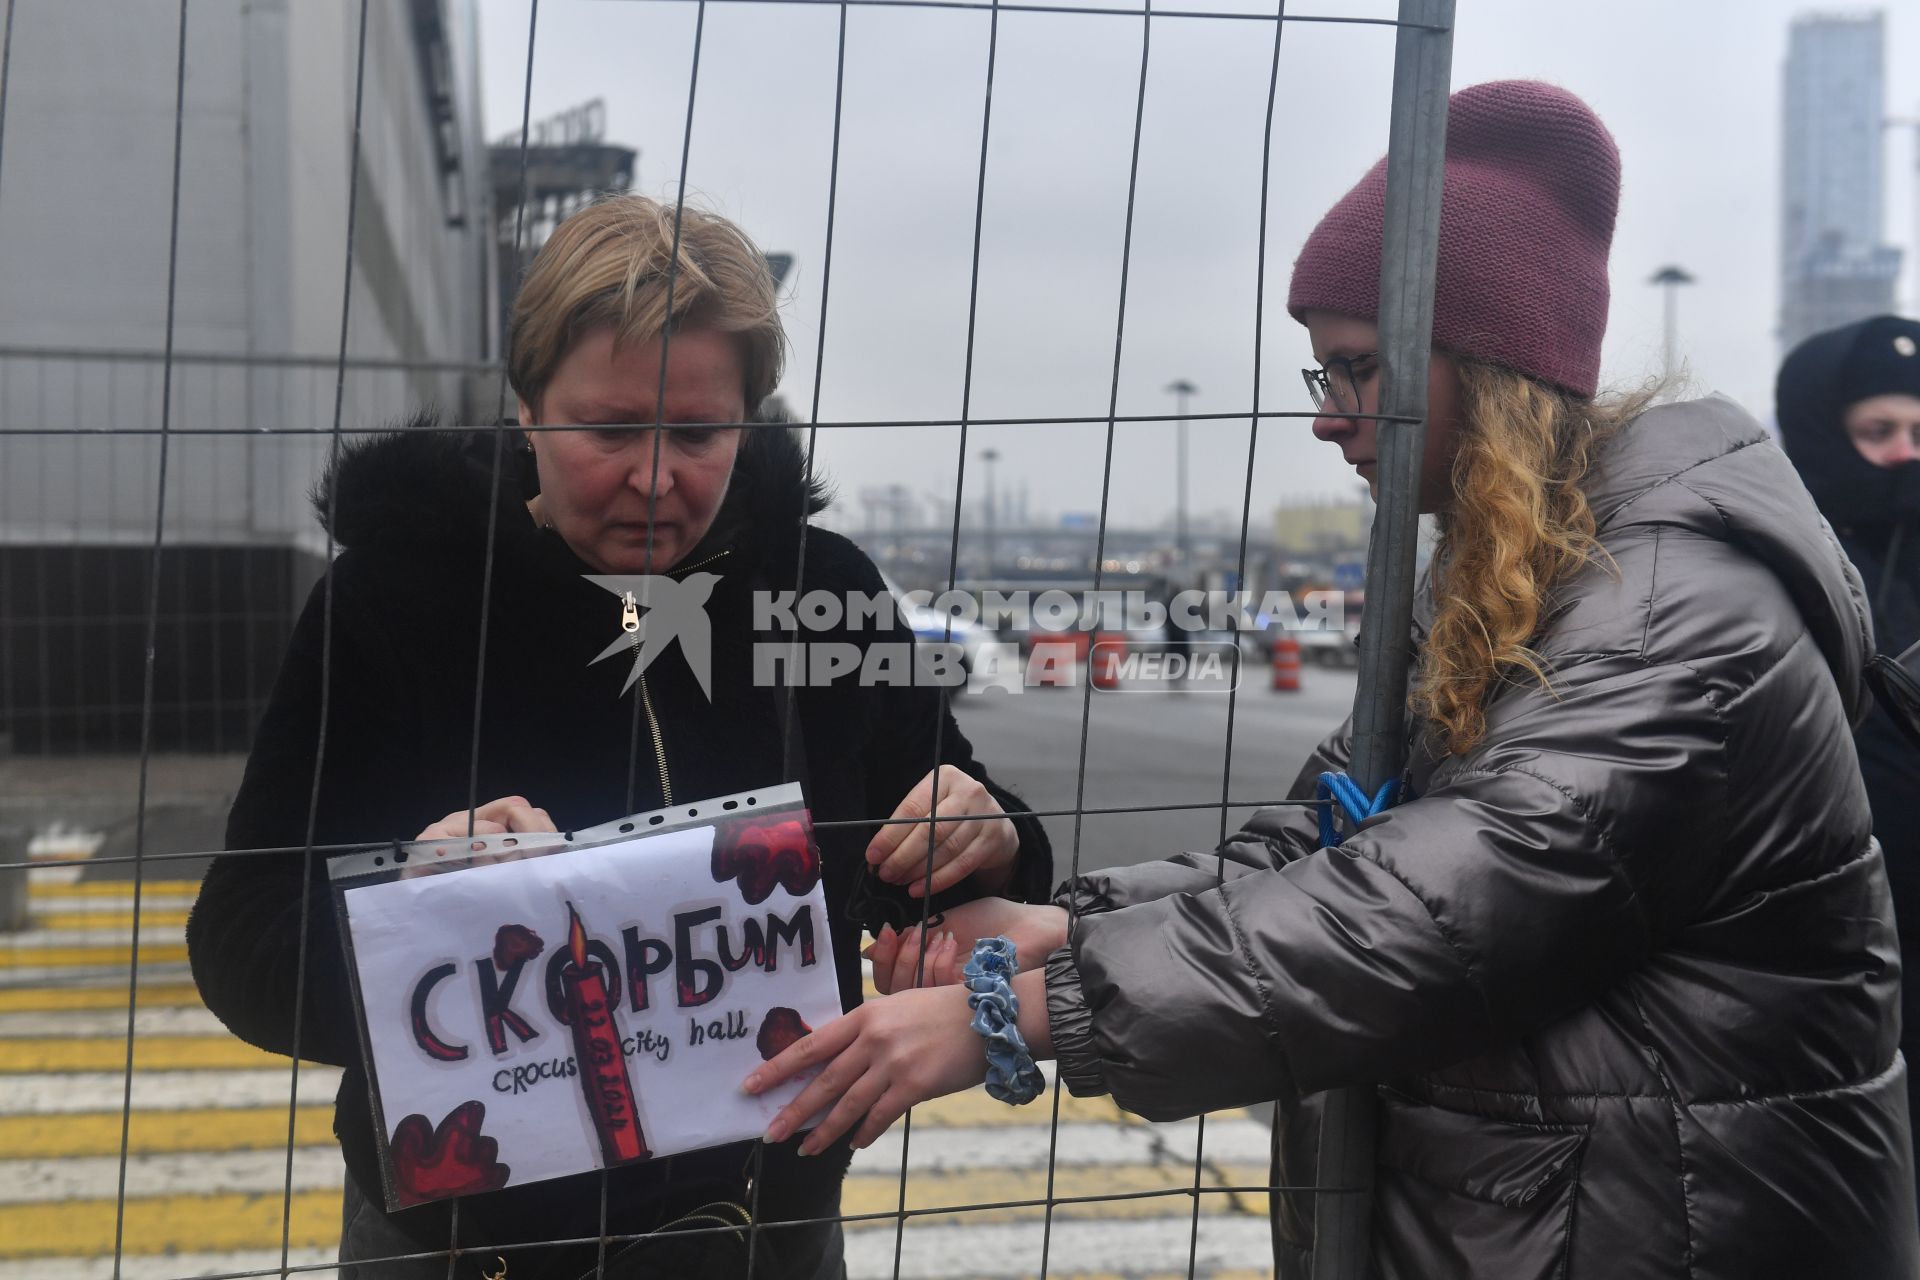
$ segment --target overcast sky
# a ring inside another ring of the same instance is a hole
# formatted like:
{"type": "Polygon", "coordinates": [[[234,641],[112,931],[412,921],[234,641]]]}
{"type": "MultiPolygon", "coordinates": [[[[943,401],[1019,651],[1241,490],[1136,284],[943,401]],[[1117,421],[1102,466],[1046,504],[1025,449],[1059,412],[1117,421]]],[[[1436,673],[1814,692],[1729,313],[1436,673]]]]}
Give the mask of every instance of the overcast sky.
{"type": "MultiPolygon", "coordinates": [[[[817,389],[820,420],[954,418],[962,412],[972,238],[989,28],[986,11],[855,8],[849,13],[837,205],[829,280],[826,247],[838,8],[718,2],[707,7],[687,167],[689,194],[740,222],[763,246],[798,258],[785,303],[792,355],[782,391],[804,419],[813,408],[823,292],[829,296],[817,389]]],[[[1614,296],[1603,378],[1622,386],[1659,372],[1660,292],[1645,280],[1662,263],[1679,262],[1700,280],[1682,295],[1680,338],[1695,388],[1722,391],[1765,418],[1776,360],[1780,76],[1791,19],[1809,6],[1784,0],[1620,0],[1596,7],[1527,0],[1460,0],[1452,83],[1535,76],[1570,88],[1596,107],[1623,149],[1624,196],[1612,261],[1614,296]]],[[[1002,14],[986,175],[971,416],[981,418],[1105,415],[1112,383],[1129,165],[1144,23],[1136,16],[1002,14]]],[[[1197,383],[1194,412],[1244,412],[1252,405],[1261,157],[1273,24],[1161,17],[1152,25],[1119,393],[1120,414],[1170,413],[1169,380],[1197,383]]],[[[1303,409],[1308,342],[1283,307],[1291,263],[1311,226],[1386,148],[1392,29],[1290,21],[1284,31],[1273,125],[1261,402],[1266,410],[1303,409]]],[[[542,0],[530,93],[535,121],[593,97],[606,99],[608,140],[640,149],[638,190],[671,196],[679,181],[697,6],[683,0],[542,0]]],[[[998,449],[1001,491],[1028,490],[1035,517],[1098,509],[1105,425],[974,428],[969,435],[968,501],[981,491],[980,450],[998,449]]],[[[839,487],[840,524],[863,523],[862,492],[890,483],[946,499],[955,484],[958,428],[823,431],[820,457],[839,487]]],[[[1264,424],[1253,474],[1256,522],[1281,501],[1355,492],[1356,479],[1298,420],[1264,424]]],[[[1119,429],[1112,486],[1113,519],[1132,525],[1170,520],[1175,476],[1173,433],[1161,425],[1119,429]]],[[[488,0],[482,11],[487,135],[517,134],[526,75],[528,8],[524,0],[488,0]]],[[[1191,501],[1196,516],[1237,520],[1248,465],[1245,421],[1193,425],[1191,501]]],[[[1920,11],[1893,5],[1887,32],[1888,111],[1920,117],[1920,11]]],[[[1887,239],[1909,248],[1916,224],[1912,132],[1888,135],[1887,239]]],[[[1391,17],[1391,0],[1320,0],[1295,12],[1391,17]]],[[[1253,12],[1270,6],[1210,0],[1207,9],[1253,12]]],[[[1915,311],[1911,269],[1901,299],[1915,311]]]]}

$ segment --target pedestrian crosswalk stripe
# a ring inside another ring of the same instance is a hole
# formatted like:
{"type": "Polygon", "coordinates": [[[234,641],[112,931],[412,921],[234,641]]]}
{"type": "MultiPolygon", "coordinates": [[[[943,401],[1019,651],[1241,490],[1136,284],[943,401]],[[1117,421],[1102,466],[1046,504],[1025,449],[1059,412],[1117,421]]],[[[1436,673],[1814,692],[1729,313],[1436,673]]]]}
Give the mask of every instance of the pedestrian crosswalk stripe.
{"type": "MultiPolygon", "coordinates": [[[[131,891],[116,900],[98,897],[44,896],[30,899],[29,908],[33,919],[44,919],[51,915],[71,914],[90,919],[114,915],[132,916],[133,903],[131,891]]],[[[141,914],[146,917],[158,911],[189,912],[196,899],[191,895],[142,893],[140,906],[141,914]]]]}
{"type": "MultiPolygon", "coordinates": [[[[98,911],[82,910],[34,911],[33,920],[36,927],[61,930],[94,929],[124,933],[130,931],[135,918],[133,911],[98,911]]],[[[163,926],[182,927],[186,925],[189,912],[184,906],[155,908],[144,904],[139,917],[147,927],[163,926]]]]}
{"type": "MultiPolygon", "coordinates": [[[[131,1105],[137,1110],[171,1110],[201,1108],[220,1103],[239,1108],[286,1107],[290,1094],[290,1066],[277,1070],[225,1071],[134,1071],[131,1105]]],[[[89,1112],[118,1112],[123,1104],[127,1080],[123,1070],[67,1074],[32,1073],[6,1077],[0,1088],[0,1115],[70,1114],[89,1112]]],[[[299,1105],[331,1105],[341,1078],[341,1069],[304,1064],[299,1072],[299,1105]]]]}
{"type": "MultiPolygon", "coordinates": [[[[909,1149],[914,1170],[1045,1167],[1050,1150],[1061,1165],[1157,1163],[1174,1170],[1190,1170],[1195,1157],[1191,1128],[1170,1133],[1136,1124],[1063,1124],[1056,1141],[1045,1128],[1004,1130],[918,1125],[909,1149]]],[[[210,1107],[166,1111],[134,1110],[128,1131],[128,1151],[134,1156],[198,1153],[210,1162],[234,1152],[271,1151],[283,1158],[288,1134],[287,1111],[284,1106],[237,1109],[210,1107]]],[[[121,1148],[122,1118],[118,1110],[60,1115],[0,1116],[0,1162],[112,1156],[117,1160],[121,1148]]],[[[1264,1157],[1268,1138],[1265,1126],[1252,1121],[1224,1119],[1209,1124],[1205,1151],[1208,1161],[1257,1165],[1264,1157]]],[[[307,1106],[295,1110],[295,1147],[334,1148],[331,1107],[307,1106]]],[[[856,1167],[875,1172],[898,1171],[902,1138],[897,1128],[856,1156],[856,1167]]],[[[0,1177],[0,1199],[6,1198],[5,1179],[0,1177]]]]}
{"type": "MultiPolygon", "coordinates": [[[[943,1097],[916,1106],[912,1112],[914,1126],[978,1127],[989,1128],[1037,1126],[1045,1130],[1051,1117],[1051,1098],[1044,1097],[1024,1107],[1014,1107],[993,1099],[982,1090],[977,1089],[943,1097]]],[[[1081,1098],[1064,1095],[1060,1098],[1060,1123],[1126,1120],[1138,1124],[1107,1097],[1081,1098]]]]}
{"type": "MultiPolygon", "coordinates": [[[[208,1151],[130,1156],[126,1163],[125,1194],[130,1199],[145,1199],[188,1191],[197,1195],[262,1192],[283,1188],[287,1182],[289,1163],[286,1149],[222,1153],[215,1159],[208,1151]]],[[[101,1189],[119,1185],[120,1162],[117,1153],[108,1156],[0,1161],[0,1205],[65,1202],[99,1194],[101,1189]]],[[[296,1148],[290,1165],[294,1191],[336,1189],[342,1186],[345,1172],[339,1151],[326,1147],[296,1148]]]]}
{"type": "MultiPolygon", "coordinates": [[[[329,1263],[337,1250],[343,1166],[331,1122],[340,1069],[301,1063],[297,1098],[289,1115],[293,1062],[232,1038],[205,1007],[185,974],[184,927],[198,886],[186,880],[148,880],[142,896],[131,1111],[126,1119],[127,970],[135,921],[130,881],[32,885],[33,930],[0,938],[0,1280],[154,1280],[255,1271],[278,1274],[283,1230],[294,1266],[329,1263]],[[112,1261],[117,1188],[125,1172],[124,1260],[112,1261]],[[291,1120],[293,1190],[286,1195],[291,1120]]],[[[852,1275],[891,1275],[899,1236],[902,1280],[1010,1280],[1039,1272],[1041,1234],[1049,1232],[1048,1274],[1058,1280],[1169,1280],[1186,1276],[1195,1207],[1204,1218],[1194,1274],[1209,1280],[1251,1280],[1268,1266],[1266,1126],[1243,1111],[1210,1118],[1196,1198],[1195,1125],[1148,1125],[1105,1098],[1043,1097],[1025,1108],[1008,1107],[975,1090],[928,1102],[913,1111],[911,1135],[898,1125],[854,1159],[844,1190],[849,1265],[852,1275]],[[900,1219],[902,1146],[909,1151],[905,1220],[900,1219]],[[1045,1226],[1049,1178],[1056,1207],[1045,1226]]]]}
{"type": "MultiPolygon", "coordinates": [[[[279,1065],[283,1070],[291,1060],[281,1055],[272,1054],[227,1035],[136,1037],[133,1062],[135,1071],[191,1069],[263,1069],[279,1065]]],[[[68,1039],[37,1037],[0,1038],[0,1074],[103,1071],[125,1066],[126,1039],[68,1039]]]]}
{"type": "MultiPolygon", "coordinates": [[[[903,1145],[913,1170],[941,1171],[965,1168],[1046,1168],[1050,1158],[1060,1165],[1160,1165],[1190,1174],[1195,1160],[1196,1124],[1156,1125],[1117,1123],[1062,1123],[1056,1135],[1042,1124],[1015,1129],[939,1128],[916,1124],[909,1144],[899,1126],[856,1155],[855,1168],[898,1171],[903,1145]]],[[[1271,1131],[1255,1120],[1222,1116],[1210,1119],[1203,1152],[1208,1162],[1263,1166],[1268,1158],[1271,1131]]]]}
{"type": "MultiPolygon", "coordinates": [[[[1160,1219],[1064,1221],[998,1224],[961,1220],[909,1221],[899,1237],[900,1276],[919,1280],[991,1280],[995,1277],[1032,1276],[1040,1273],[1044,1237],[1049,1277],[1055,1280],[1091,1280],[1102,1274],[1140,1280],[1146,1275],[1187,1277],[1192,1236],[1190,1216],[1171,1213],[1160,1219]]],[[[1271,1274],[1272,1256],[1268,1222],[1251,1217],[1212,1217],[1199,1232],[1195,1273],[1211,1280],[1271,1274]]],[[[894,1275],[896,1231],[890,1226],[848,1232],[846,1256],[848,1274],[857,1277],[885,1277],[894,1275]]]]}
{"type": "MultiPolygon", "coordinates": [[[[259,1249],[280,1243],[284,1190],[129,1196],[125,1202],[124,1252],[145,1255],[193,1250],[259,1249]]],[[[1175,1217],[1192,1212],[1191,1175],[1161,1167],[1065,1167],[1054,1172],[1055,1222],[1175,1217]],[[1138,1193],[1157,1193],[1130,1199],[1083,1200],[1078,1198],[1138,1193]]],[[[915,1173],[907,1181],[906,1208],[917,1212],[912,1219],[980,1225],[1038,1220],[1045,1216],[1046,1170],[992,1170],[947,1174],[915,1173]]],[[[111,1253],[114,1235],[115,1197],[0,1204],[0,1259],[111,1253]]],[[[326,1187],[295,1187],[287,1221],[293,1245],[319,1247],[337,1241],[340,1227],[339,1173],[331,1171],[326,1187]]],[[[852,1174],[843,1187],[842,1212],[848,1216],[897,1214],[901,1194],[896,1176],[852,1174]]],[[[1238,1212],[1264,1213],[1264,1197],[1236,1191],[1200,1194],[1200,1213],[1209,1217],[1238,1212]]],[[[1209,1179],[1209,1186],[1263,1184],[1265,1172],[1227,1168],[1228,1185],[1209,1179]]]]}
{"type": "MultiPolygon", "coordinates": [[[[99,926],[84,926],[77,928],[53,928],[36,919],[29,930],[5,935],[7,950],[22,952],[72,946],[101,945],[115,942],[130,945],[133,939],[130,924],[117,927],[99,926]]],[[[140,939],[143,952],[154,946],[165,945],[185,946],[185,928],[183,923],[162,923],[149,917],[143,920],[140,939]]]]}
{"type": "MultiPolygon", "coordinates": [[[[135,1069],[134,1102],[135,1109],[199,1108],[219,1104],[235,1108],[286,1106],[290,1060],[280,1058],[278,1069],[229,1071],[159,1070],[135,1069]]],[[[126,1079],[117,1062],[112,1070],[80,1073],[26,1073],[7,1077],[0,1091],[0,1115],[119,1111],[126,1079]]],[[[1052,1100],[1045,1098],[1026,1107],[1010,1107],[975,1089],[920,1104],[913,1112],[915,1126],[984,1127],[1035,1126],[1046,1129],[1052,1100]]],[[[1060,1122],[1139,1121],[1124,1114],[1109,1098],[1061,1098],[1060,1122]]],[[[340,1069],[308,1063],[300,1069],[300,1091],[302,1103],[331,1103],[341,1076],[340,1069]]]]}
{"type": "MultiPolygon", "coordinates": [[[[111,986],[41,985],[11,989],[0,989],[0,1014],[20,1012],[44,1012],[91,1009],[118,1009],[124,1011],[128,1002],[125,981],[123,976],[111,986]]],[[[142,983],[136,993],[136,1008],[199,1006],[201,1002],[197,989],[189,983],[142,983]]]]}
{"type": "MultiPolygon", "coordinates": [[[[116,1038],[125,1040],[127,1020],[124,996],[118,1007],[7,1014],[0,1017],[0,1040],[39,1037],[57,1037],[70,1040],[116,1038]]],[[[143,1038],[155,1036],[226,1036],[226,1030],[217,1017],[205,1008],[197,1005],[135,1009],[135,1035],[143,1038]]]]}
{"type": "MultiPolygon", "coordinates": [[[[1069,1203],[1055,1204],[1055,1217],[1157,1217],[1189,1211],[1194,1186],[1191,1167],[1103,1166],[1062,1166],[1052,1171],[1052,1198],[1069,1203]],[[1085,1199],[1132,1195],[1131,1199],[1085,1199]]],[[[909,1171],[904,1207],[920,1216],[971,1223],[1020,1221],[1044,1216],[1044,1202],[1049,1194],[1046,1168],[1014,1170],[971,1170],[949,1173],[909,1171]]],[[[1202,1214],[1248,1211],[1257,1197],[1259,1213],[1265,1212],[1265,1196],[1218,1188],[1263,1187],[1268,1181],[1267,1169],[1224,1166],[1205,1175],[1200,1200],[1202,1214]]],[[[843,1188],[842,1213],[847,1216],[897,1213],[902,1206],[897,1170],[887,1174],[850,1173],[843,1188]]]]}
{"type": "MultiPolygon", "coordinates": [[[[1152,1252],[1157,1270],[1086,1270],[1058,1265],[1061,1258],[1077,1259],[1091,1247],[1102,1257],[1131,1258],[1136,1263],[1142,1255],[1135,1237],[1126,1237],[1131,1255],[1101,1242],[1109,1234],[1096,1223],[1059,1223],[1054,1230],[1050,1280],[1188,1280],[1184,1239],[1187,1221],[1114,1224],[1116,1229],[1146,1227],[1159,1247],[1152,1252]]],[[[915,1254],[920,1231],[908,1230],[909,1247],[900,1273],[904,1280],[963,1277],[967,1280],[999,1280],[1038,1274],[1041,1224],[974,1229],[973,1235],[988,1234],[990,1251],[962,1255],[963,1270],[930,1269],[915,1254]],[[1006,1252],[1001,1241],[1017,1241],[1021,1247],[1006,1252]],[[1015,1263],[1030,1252],[1031,1266],[1015,1263]]],[[[119,1280],[178,1280],[183,1277],[243,1275],[278,1280],[282,1262],[280,1250],[276,1248],[222,1253],[200,1252],[121,1259],[119,1280]]],[[[0,1280],[107,1280],[114,1274],[111,1258],[95,1260],[45,1259],[0,1264],[0,1280]]],[[[893,1230],[890,1226],[865,1233],[849,1232],[850,1274],[858,1278],[893,1276],[893,1230]]],[[[294,1248],[286,1259],[298,1280],[336,1280],[333,1249],[294,1248]]],[[[1251,1265],[1224,1270],[1202,1264],[1198,1274],[1209,1280],[1271,1280],[1270,1268],[1251,1265]]],[[[493,1268],[493,1259],[481,1251],[462,1256],[460,1279],[493,1268]]],[[[1256,1258],[1259,1244],[1244,1251],[1256,1258]]],[[[1203,1241],[1202,1260],[1212,1252],[1203,1241]]]]}
{"type": "MultiPolygon", "coordinates": [[[[135,1155],[199,1151],[212,1157],[233,1151],[284,1150],[288,1135],[286,1084],[282,1079],[280,1107],[233,1108],[207,1107],[133,1111],[128,1132],[128,1150],[135,1155]]],[[[122,1115],[118,1110],[57,1115],[0,1115],[0,1160],[64,1157],[119,1156],[122,1134],[122,1115]]],[[[296,1146],[334,1145],[332,1105],[312,1105],[296,1108],[293,1137],[296,1146]]]]}
{"type": "MultiPolygon", "coordinates": [[[[277,1245],[269,1249],[219,1253],[197,1252],[122,1258],[117,1268],[111,1256],[87,1258],[40,1258],[15,1262],[0,1261],[0,1280],[115,1280],[179,1280],[183,1277],[251,1275],[263,1280],[281,1280],[282,1255],[277,1245]]],[[[286,1260],[297,1280],[337,1280],[335,1247],[291,1249],[286,1260]]],[[[1061,1276],[1057,1280],[1083,1280],[1079,1278],[1061,1276]]]]}
{"type": "MultiPolygon", "coordinates": [[[[123,1251],[128,1254],[151,1255],[192,1250],[220,1251],[277,1246],[282,1239],[282,1211],[286,1207],[288,1232],[294,1247],[337,1247],[341,1225],[341,1193],[335,1189],[294,1193],[289,1204],[281,1191],[194,1196],[184,1195],[130,1199],[125,1204],[123,1251]]],[[[15,1259],[113,1254],[117,1198],[109,1196],[43,1204],[0,1205],[0,1257],[15,1259]]]]}
{"type": "MultiPolygon", "coordinates": [[[[133,955],[130,943],[123,945],[76,945],[18,946],[0,950],[0,970],[15,968],[70,968],[127,967],[133,955]]],[[[141,965],[184,964],[189,957],[184,943],[142,944],[140,955],[141,965]]]]}
{"type": "MultiPolygon", "coordinates": [[[[287,1152],[283,1149],[227,1153],[215,1162],[204,1151],[130,1156],[126,1165],[126,1195],[131,1199],[146,1199],[187,1190],[196,1195],[256,1192],[284,1185],[288,1169],[287,1152]]],[[[909,1168],[905,1204],[910,1209],[964,1208],[1003,1201],[1041,1199],[1047,1195],[1045,1158],[1026,1168],[1008,1168],[996,1157],[986,1166],[952,1169],[909,1168]]],[[[116,1185],[120,1166],[117,1154],[108,1156],[0,1161],[0,1204],[56,1202],[84,1197],[89,1190],[116,1185]]],[[[1053,1194],[1060,1197],[1148,1192],[1187,1196],[1195,1185],[1192,1165],[1103,1163],[1063,1164],[1054,1169],[1053,1194]]],[[[843,1211],[851,1215],[894,1212],[900,1206],[898,1169],[855,1166],[845,1184],[843,1211]]],[[[340,1187],[345,1171],[338,1151],[327,1147],[304,1147],[293,1152],[292,1177],[295,1192],[340,1187]]],[[[1260,1187],[1267,1181],[1264,1166],[1226,1164],[1202,1169],[1201,1188],[1260,1187]]],[[[1111,1204],[1125,1216],[1158,1216],[1166,1211],[1150,1197],[1111,1204]]]]}
{"type": "MultiPolygon", "coordinates": [[[[29,906],[34,906],[47,899],[70,898],[109,898],[124,899],[130,904],[134,894],[134,880],[128,879],[80,881],[65,884],[32,882],[28,885],[29,906]]],[[[190,900],[196,896],[200,887],[199,880],[144,877],[141,882],[141,896],[143,902],[155,897],[176,897],[190,900]]]]}

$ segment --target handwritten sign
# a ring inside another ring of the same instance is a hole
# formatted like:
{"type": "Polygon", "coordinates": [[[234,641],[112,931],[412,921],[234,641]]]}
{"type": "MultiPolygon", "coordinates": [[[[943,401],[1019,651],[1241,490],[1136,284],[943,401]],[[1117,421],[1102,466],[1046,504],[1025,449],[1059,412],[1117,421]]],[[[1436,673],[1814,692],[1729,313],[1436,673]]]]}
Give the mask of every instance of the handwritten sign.
{"type": "Polygon", "coordinates": [[[349,877],[340,895],[357,985],[375,1108],[385,1142],[388,1208],[492,1190],[759,1136],[799,1082],[753,1099],[738,1088],[753,1067],[840,1012],[817,852],[805,809],[794,802],[613,842],[407,877],[349,877]]]}

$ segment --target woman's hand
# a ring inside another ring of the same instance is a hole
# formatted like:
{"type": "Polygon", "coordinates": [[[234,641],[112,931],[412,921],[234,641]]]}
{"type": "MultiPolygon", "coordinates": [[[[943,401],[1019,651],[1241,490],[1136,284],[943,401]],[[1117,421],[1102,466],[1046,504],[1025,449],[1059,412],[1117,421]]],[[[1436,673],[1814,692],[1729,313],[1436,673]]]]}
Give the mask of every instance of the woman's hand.
{"type": "Polygon", "coordinates": [[[938,927],[929,936],[924,969],[920,962],[921,930],[917,924],[898,934],[885,927],[864,953],[871,962],[876,989],[885,994],[921,987],[945,986],[961,982],[961,972],[980,937],[1006,936],[1014,943],[1021,969],[1039,969],[1047,956],[1067,942],[1068,918],[1065,909],[1050,905],[1027,905],[996,898],[982,898],[945,911],[938,927]]]}
{"type": "MultiPolygon", "coordinates": [[[[558,829],[545,809],[534,807],[526,797],[515,795],[492,800],[474,810],[471,835],[475,837],[509,833],[554,833],[558,829]]],[[[468,838],[468,811],[462,810],[449,814],[425,828],[415,839],[421,841],[468,838]]],[[[469,867],[511,860],[549,846],[543,844],[534,846],[523,852],[504,852],[465,859],[460,866],[469,867]]],[[[428,874],[437,869],[435,863],[427,862],[409,866],[401,872],[402,879],[428,874]]]]}
{"type": "Polygon", "coordinates": [[[515,795],[492,800],[474,810],[470,832],[467,810],[456,811],[429,825],[415,839],[421,841],[498,834],[509,832],[557,832],[552,819],[544,809],[533,807],[526,797],[515,795]]]}
{"type": "Polygon", "coordinates": [[[905,885],[912,896],[923,896],[927,889],[928,841],[933,839],[931,888],[936,894],[971,876],[977,876],[986,892],[998,892],[1009,882],[1019,840],[1013,823],[981,782],[952,765],[942,765],[919,783],[897,806],[892,819],[923,819],[919,822],[890,822],[871,840],[865,857],[877,876],[887,883],[905,885]],[[926,819],[934,811],[936,779],[938,783],[938,816],[931,833],[926,819]]]}
{"type": "Polygon", "coordinates": [[[857,1124],[852,1146],[866,1148],[913,1105],[982,1083],[987,1072],[982,1038],[971,1030],[966,989],[948,986],[870,1001],[797,1041],[746,1079],[745,1092],[757,1095],[808,1069],[825,1068],[773,1119],[765,1135],[768,1142],[782,1142],[824,1109],[827,1115],[799,1147],[800,1155],[815,1155],[857,1124]]]}

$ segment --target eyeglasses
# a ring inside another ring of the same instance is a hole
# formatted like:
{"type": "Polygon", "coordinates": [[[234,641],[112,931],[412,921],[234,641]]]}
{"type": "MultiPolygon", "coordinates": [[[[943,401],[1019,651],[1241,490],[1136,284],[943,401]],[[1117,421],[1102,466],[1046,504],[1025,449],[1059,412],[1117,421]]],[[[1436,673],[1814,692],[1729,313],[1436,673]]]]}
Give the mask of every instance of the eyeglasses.
{"type": "Polygon", "coordinates": [[[1376,351],[1348,357],[1336,357],[1325,362],[1322,367],[1301,369],[1301,373],[1316,411],[1326,411],[1330,400],[1334,412],[1358,413],[1360,409],[1359,385],[1374,374],[1378,356],[1376,351]]]}

